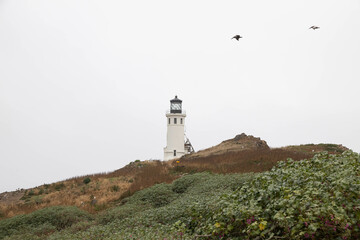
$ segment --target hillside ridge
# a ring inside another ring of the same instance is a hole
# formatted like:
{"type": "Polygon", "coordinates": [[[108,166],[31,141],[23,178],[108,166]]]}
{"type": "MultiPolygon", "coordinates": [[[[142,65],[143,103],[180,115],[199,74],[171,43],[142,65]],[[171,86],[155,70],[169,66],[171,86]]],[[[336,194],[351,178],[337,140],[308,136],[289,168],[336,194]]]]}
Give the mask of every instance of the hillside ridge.
{"type": "Polygon", "coordinates": [[[208,171],[216,173],[235,173],[258,172],[269,170],[279,161],[291,158],[295,160],[310,158],[317,152],[327,151],[331,153],[340,153],[348,149],[342,145],[330,144],[308,144],[296,146],[290,146],[279,148],[271,148],[267,145],[266,141],[254,136],[242,133],[215,146],[170,161],[150,160],[143,161],[137,160],[119,169],[109,173],[102,173],[76,177],[51,184],[47,184],[27,189],[20,189],[16,191],[0,193],[0,219],[27,213],[50,206],[66,205],[79,207],[90,212],[98,212],[117,204],[123,199],[143,189],[159,183],[170,183],[185,173],[208,171]]]}

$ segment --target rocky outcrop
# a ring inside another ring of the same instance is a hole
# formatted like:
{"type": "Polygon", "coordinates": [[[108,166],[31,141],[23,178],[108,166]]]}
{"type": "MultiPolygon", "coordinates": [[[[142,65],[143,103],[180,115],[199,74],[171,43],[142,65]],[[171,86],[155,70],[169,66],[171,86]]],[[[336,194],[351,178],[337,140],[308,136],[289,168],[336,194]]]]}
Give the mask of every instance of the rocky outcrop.
{"type": "MultiPolygon", "coordinates": [[[[237,135],[232,139],[224,141],[219,145],[226,145],[231,149],[233,149],[232,144],[241,145],[242,149],[250,149],[254,150],[259,149],[270,149],[266,142],[267,141],[262,140],[259,138],[254,137],[251,135],[247,135],[244,133],[237,135]]],[[[236,146],[235,149],[233,150],[236,150],[236,146]]]]}
{"type": "Polygon", "coordinates": [[[192,154],[186,155],[183,157],[188,159],[190,158],[194,158],[203,157],[211,155],[218,155],[229,152],[235,152],[247,150],[263,150],[270,149],[266,142],[267,141],[262,140],[259,138],[254,137],[251,135],[247,135],[244,133],[237,135],[232,139],[226,140],[215,146],[197,152],[192,154]]]}

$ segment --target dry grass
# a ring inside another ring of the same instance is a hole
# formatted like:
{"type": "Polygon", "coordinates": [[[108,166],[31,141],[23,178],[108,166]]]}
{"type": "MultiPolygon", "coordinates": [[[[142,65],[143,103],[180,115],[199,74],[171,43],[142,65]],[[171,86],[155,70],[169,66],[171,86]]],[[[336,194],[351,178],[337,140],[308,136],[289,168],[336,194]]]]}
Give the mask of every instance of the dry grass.
{"type": "Polygon", "coordinates": [[[20,201],[19,199],[8,202],[0,201],[0,218],[7,218],[15,215],[29,213],[36,210],[51,206],[65,205],[76,206],[90,212],[96,212],[111,206],[123,198],[131,195],[137,191],[151,186],[155,184],[164,182],[169,183],[176,179],[175,175],[169,173],[169,163],[158,161],[144,161],[130,164],[119,170],[109,173],[103,173],[91,175],[75,177],[67,180],[49,185],[45,185],[24,191],[24,196],[20,201]],[[91,178],[90,183],[86,184],[83,182],[85,178],[91,178]]]}
{"type": "Polygon", "coordinates": [[[187,158],[181,159],[179,163],[173,162],[173,164],[178,170],[186,172],[197,171],[209,171],[217,173],[235,173],[260,172],[270,170],[277,162],[289,158],[296,160],[298,160],[311,157],[314,154],[308,153],[288,151],[281,149],[264,149],[262,150],[247,150],[235,152],[230,152],[220,155],[216,155],[204,157],[187,159],[187,158]]]}
{"type": "Polygon", "coordinates": [[[349,150],[349,149],[341,145],[335,144],[331,144],[322,143],[318,144],[307,144],[295,146],[289,146],[282,148],[290,151],[303,152],[310,152],[314,153],[318,152],[327,151],[332,154],[342,153],[344,151],[349,150]]]}
{"type": "Polygon", "coordinates": [[[167,162],[156,161],[151,164],[149,164],[141,168],[139,172],[135,175],[133,184],[131,185],[129,189],[131,194],[137,191],[151,186],[155,184],[164,183],[170,183],[178,177],[178,176],[171,174],[170,175],[169,169],[170,171],[170,166],[167,162]]]}

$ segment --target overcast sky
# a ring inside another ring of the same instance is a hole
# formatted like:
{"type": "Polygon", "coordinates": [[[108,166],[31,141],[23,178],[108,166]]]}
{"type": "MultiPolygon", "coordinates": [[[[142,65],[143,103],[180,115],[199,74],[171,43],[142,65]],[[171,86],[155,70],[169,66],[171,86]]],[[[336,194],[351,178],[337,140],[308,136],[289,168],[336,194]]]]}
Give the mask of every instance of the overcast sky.
{"type": "Polygon", "coordinates": [[[169,107],[169,101],[176,95],[183,100],[183,108],[187,111],[186,132],[196,151],[210,147],[243,132],[263,139],[272,147],[313,143],[332,143],[341,144],[355,151],[360,152],[359,134],[360,130],[360,0],[295,0],[226,0],[222,1],[200,0],[136,0],[132,1],[88,0],[0,0],[0,192],[32,187],[76,176],[116,170],[135,160],[162,159],[166,140],[166,111],[169,107]],[[238,41],[231,39],[236,33],[244,37],[238,41]],[[320,26],[316,31],[308,28],[313,25],[320,26]]]}

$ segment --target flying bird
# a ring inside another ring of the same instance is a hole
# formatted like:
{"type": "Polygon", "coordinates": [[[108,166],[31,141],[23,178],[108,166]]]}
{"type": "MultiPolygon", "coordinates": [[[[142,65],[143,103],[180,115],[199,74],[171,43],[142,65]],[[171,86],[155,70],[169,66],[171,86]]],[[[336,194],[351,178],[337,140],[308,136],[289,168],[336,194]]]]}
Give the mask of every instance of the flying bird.
{"type": "Polygon", "coordinates": [[[312,29],[315,30],[321,28],[317,26],[312,26],[308,29],[312,29]]]}
{"type": "Polygon", "coordinates": [[[238,42],[240,38],[241,38],[243,37],[239,35],[236,35],[230,39],[234,39],[235,38],[238,42]]]}

